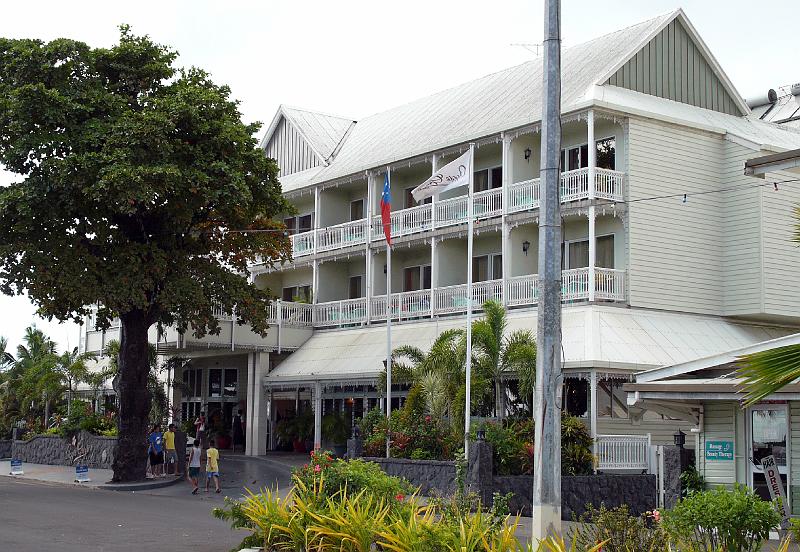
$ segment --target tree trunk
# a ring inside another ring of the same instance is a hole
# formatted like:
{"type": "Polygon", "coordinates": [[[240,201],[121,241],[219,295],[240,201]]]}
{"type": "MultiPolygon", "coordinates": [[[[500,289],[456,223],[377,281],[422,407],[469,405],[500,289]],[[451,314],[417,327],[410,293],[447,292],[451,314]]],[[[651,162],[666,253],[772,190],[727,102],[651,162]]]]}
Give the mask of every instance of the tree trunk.
{"type": "Polygon", "coordinates": [[[44,395],[44,429],[46,432],[49,428],[49,400],[46,392],[44,395]]]}
{"type": "Polygon", "coordinates": [[[505,416],[505,412],[504,403],[502,395],[503,392],[501,380],[498,377],[495,381],[495,414],[498,419],[502,420],[505,416]]]}
{"type": "Polygon", "coordinates": [[[113,466],[113,481],[118,482],[137,481],[145,479],[147,459],[147,448],[146,441],[151,399],[147,384],[149,371],[148,331],[150,324],[142,311],[133,311],[121,316],[120,351],[118,361],[118,381],[119,405],[117,421],[118,425],[118,437],[113,466]]]}

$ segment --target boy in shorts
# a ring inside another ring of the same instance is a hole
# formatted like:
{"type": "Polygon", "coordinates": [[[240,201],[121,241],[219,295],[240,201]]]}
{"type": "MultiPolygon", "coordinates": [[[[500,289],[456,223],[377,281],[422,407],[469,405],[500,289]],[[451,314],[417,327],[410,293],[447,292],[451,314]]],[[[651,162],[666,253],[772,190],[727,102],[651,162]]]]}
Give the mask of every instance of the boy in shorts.
{"type": "Polygon", "coordinates": [[[221,492],[219,480],[219,452],[215,447],[215,442],[213,438],[209,442],[209,447],[206,452],[207,459],[206,474],[207,475],[205,488],[205,492],[209,492],[209,484],[213,477],[214,481],[216,494],[221,492]]]}
{"type": "Polygon", "coordinates": [[[197,494],[199,489],[199,485],[198,481],[200,472],[202,450],[200,447],[200,439],[195,439],[193,443],[193,448],[191,449],[189,461],[189,471],[188,475],[193,486],[192,494],[197,494]]]}
{"type": "Polygon", "coordinates": [[[169,424],[168,431],[163,434],[165,449],[165,460],[167,473],[171,472],[176,475],[181,475],[177,473],[178,467],[178,458],[175,446],[175,424],[169,424]]]}
{"type": "Polygon", "coordinates": [[[163,435],[161,432],[159,424],[154,424],[152,431],[148,437],[149,447],[149,459],[153,477],[164,477],[163,468],[164,459],[163,448],[163,435]]]}

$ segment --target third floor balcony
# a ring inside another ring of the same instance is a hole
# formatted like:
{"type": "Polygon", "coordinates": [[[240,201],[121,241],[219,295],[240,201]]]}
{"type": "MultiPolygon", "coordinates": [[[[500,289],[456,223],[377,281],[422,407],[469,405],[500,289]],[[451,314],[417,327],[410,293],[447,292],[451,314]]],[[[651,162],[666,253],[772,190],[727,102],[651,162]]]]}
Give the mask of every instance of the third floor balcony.
{"type": "MultiPolygon", "coordinates": [[[[375,215],[370,218],[363,218],[335,225],[302,232],[292,235],[293,256],[297,258],[316,253],[341,249],[364,244],[368,241],[380,241],[384,239],[381,215],[375,215]]],[[[466,223],[468,219],[468,195],[464,195],[394,211],[391,215],[391,232],[393,238],[412,235],[466,223]]],[[[540,204],[540,182],[538,178],[516,182],[507,188],[499,187],[473,193],[473,216],[475,220],[484,220],[504,215],[536,210],[540,204]]],[[[625,172],[596,168],[593,196],[598,199],[616,202],[624,201],[625,172]]],[[[561,200],[563,204],[590,199],[589,173],[587,167],[561,173],[561,200]]]]}

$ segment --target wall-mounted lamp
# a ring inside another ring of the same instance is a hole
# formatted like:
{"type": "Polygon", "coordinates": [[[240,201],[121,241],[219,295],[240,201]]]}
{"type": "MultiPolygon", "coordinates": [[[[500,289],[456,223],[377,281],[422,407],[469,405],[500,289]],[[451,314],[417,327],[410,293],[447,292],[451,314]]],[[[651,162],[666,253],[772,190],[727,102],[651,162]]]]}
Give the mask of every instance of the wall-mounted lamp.
{"type": "Polygon", "coordinates": [[[682,432],[679,428],[678,432],[673,435],[674,443],[677,447],[682,448],[684,447],[686,439],[686,436],[684,432],[682,432]]]}
{"type": "Polygon", "coordinates": [[[532,151],[530,147],[529,147],[524,150],[524,159],[529,162],[530,156],[531,158],[532,151]]]}
{"type": "Polygon", "coordinates": [[[383,273],[386,274],[387,274],[387,266],[385,263],[383,266],[383,273]]]}
{"type": "Polygon", "coordinates": [[[522,250],[527,257],[530,246],[530,242],[526,240],[522,242],[522,250]]]}

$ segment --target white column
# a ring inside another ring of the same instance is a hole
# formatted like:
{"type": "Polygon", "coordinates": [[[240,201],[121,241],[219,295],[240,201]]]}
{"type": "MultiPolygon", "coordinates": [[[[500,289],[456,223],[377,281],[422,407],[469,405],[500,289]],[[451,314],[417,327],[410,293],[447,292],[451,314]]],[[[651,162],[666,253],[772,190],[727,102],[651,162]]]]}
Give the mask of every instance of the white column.
{"type": "MultiPolygon", "coordinates": [[[[432,319],[435,314],[435,290],[438,286],[439,269],[436,249],[436,236],[431,238],[431,278],[430,301],[430,315],[432,319]]],[[[431,211],[432,217],[432,228],[436,228],[436,212],[437,196],[435,193],[432,197],[431,211]]],[[[439,157],[437,154],[432,154],[432,174],[435,174],[438,169],[439,157]]]]}
{"type": "Polygon", "coordinates": [[[502,267],[503,274],[502,295],[502,304],[507,306],[508,296],[508,281],[510,269],[510,254],[511,250],[510,237],[510,229],[507,219],[507,213],[508,195],[512,181],[511,137],[502,132],[502,220],[501,243],[502,267]]]}
{"type": "Polygon", "coordinates": [[[316,259],[312,261],[312,304],[318,304],[319,286],[319,270],[320,262],[316,259]]]}
{"type": "Polygon", "coordinates": [[[246,425],[247,429],[246,446],[246,454],[251,456],[262,455],[266,454],[267,446],[267,435],[266,426],[268,422],[267,409],[268,403],[266,395],[263,389],[263,378],[268,374],[269,358],[269,353],[264,352],[248,353],[248,365],[247,400],[248,404],[246,425]]]}
{"type": "Polygon", "coordinates": [[[268,414],[269,434],[268,451],[273,451],[275,448],[275,410],[274,393],[272,388],[270,388],[269,393],[268,406],[267,404],[268,414]]]}
{"type": "Polygon", "coordinates": [[[314,236],[313,251],[315,255],[317,253],[318,235],[318,230],[320,227],[320,211],[321,207],[320,196],[320,189],[318,185],[314,189],[314,213],[313,228],[314,236]]]}
{"type": "Polygon", "coordinates": [[[590,204],[588,216],[589,234],[589,302],[595,301],[596,281],[596,241],[595,224],[596,216],[594,203],[596,184],[596,152],[594,118],[594,111],[589,109],[587,119],[588,165],[588,192],[590,204]]]}
{"type": "Polygon", "coordinates": [[[374,183],[372,174],[367,171],[367,203],[365,211],[367,220],[366,227],[365,269],[365,292],[366,314],[366,323],[369,324],[371,320],[371,301],[373,294],[373,259],[371,246],[372,236],[372,222],[374,198],[374,183]]]}
{"type": "Polygon", "coordinates": [[[321,446],[322,430],[321,426],[322,420],[322,386],[320,382],[316,382],[314,388],[314,450],[320,450],[321,446]]]}
{"type": "Polygon", "coordinates": [[[590,388],[589,392],[590,404],[590,429],[592,441],[593,453],[596,454],[597,452],[596,440],[597,436],[597,373],[595,369],[590,369],[590,388]]]}

